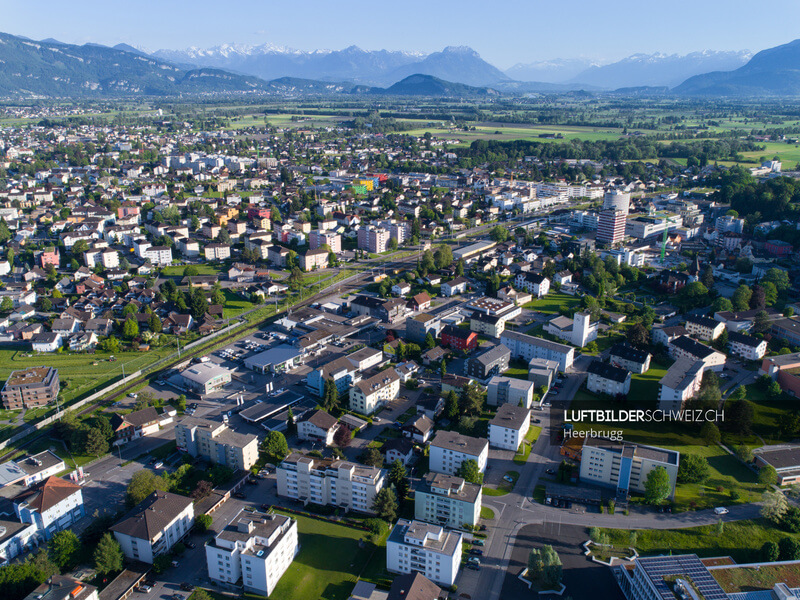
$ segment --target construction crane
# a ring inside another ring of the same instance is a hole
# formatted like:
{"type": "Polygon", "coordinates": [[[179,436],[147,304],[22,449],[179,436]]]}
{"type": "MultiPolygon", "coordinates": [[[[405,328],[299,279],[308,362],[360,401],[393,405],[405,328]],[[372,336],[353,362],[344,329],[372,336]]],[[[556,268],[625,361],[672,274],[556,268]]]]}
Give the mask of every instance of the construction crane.
{"type": "Polygon", "coordinates": [[[668,229],[665,228],[665,229],[663,233],[661,249],[661,264],[663,265],[665,261],[665,257],[666,247],[668,236],[668,229]]]}

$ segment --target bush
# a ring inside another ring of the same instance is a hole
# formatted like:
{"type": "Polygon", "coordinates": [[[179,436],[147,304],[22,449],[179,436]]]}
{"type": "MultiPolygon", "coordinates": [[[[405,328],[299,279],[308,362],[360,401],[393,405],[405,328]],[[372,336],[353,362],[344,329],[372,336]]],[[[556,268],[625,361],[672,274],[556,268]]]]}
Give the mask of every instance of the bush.
{"type": "Polygon", "coordinates": [[[196,517],[195,520],[194,529],[199,533],[203,533],[209,530],[213,522],[213,519],[210,515],[202,514],[196,517]]]}

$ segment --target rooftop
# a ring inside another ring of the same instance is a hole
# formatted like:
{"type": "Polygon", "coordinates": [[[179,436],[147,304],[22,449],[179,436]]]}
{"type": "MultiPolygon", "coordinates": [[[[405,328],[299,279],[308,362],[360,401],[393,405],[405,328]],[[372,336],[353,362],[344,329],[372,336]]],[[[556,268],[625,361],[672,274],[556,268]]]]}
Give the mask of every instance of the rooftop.
{"type": "Polygon", "coordinates": [[[450,450],[474,456],[478,456],[488,448],[488,442],[487,440],[459,434],[458,432],[450,431],[439,431],[435,436],[431,442],[431,446],[450,450]]]}
{"type": "Polygon", "coordinates": [[[630,372],[626,369],[615,366],[611,364],[602,362],[600,360],[596,360],[589,364],[587,371],[590,375],[593,374],[599,377],[620,383],[624,383],[630,376],[630,372]]]}
{"type": "Polygon", "coordinates": [[[526,422],[529,422],[531,411],[528,409],[506,403],[500,406],[495,416],[489,422],[490,426],[502,427],[519,431],[526,422]]]}
{"type": "Polygon", "coordinates": [[[30,367],[25,369],[13,371],[5,383],[6,388],[13,386],[28,385],[37,385],[46,383],[52,372],[53,374],[58,372],[51,367],[42,366],[38,367],[30,367]]]}
{"type": "Polygon", "coordinates": [[[184,496],[156,490],[109,529],[112,531],[127,535],[134,538],[147,540],[151,542],[188,507],[192,505],[192,500],[184,496]]]}

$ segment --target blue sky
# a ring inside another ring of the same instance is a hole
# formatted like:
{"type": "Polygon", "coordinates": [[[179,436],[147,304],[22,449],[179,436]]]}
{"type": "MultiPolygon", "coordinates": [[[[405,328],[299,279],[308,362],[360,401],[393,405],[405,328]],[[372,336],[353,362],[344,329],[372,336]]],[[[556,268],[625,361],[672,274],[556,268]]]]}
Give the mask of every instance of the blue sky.
{"type": "Polygon", "coordinates": [[[123,42],[153,50],[163,48],[209,47],[225,43],[261,44],[267,42],[299,49],[340,49],[354,44],[366,49],[436,51],[448,45],[469,45],[495,66],[506,69],[516,63],[556,58],[588,57],[608,62],[636,53],[684,53],[703,49],[756,51],[800,38],[800,1],[776,0],[766,5],[740,0],[672,0],[669,4],[650,0],[572,0],[568,2],[533,0],[409,0],[402,2],[351,0],[227,0],[170,0],[126,2],[119,0],[38,0],[34,1],[0,0],[0,31],[40,39],[51,37],[69,43],[97,42],[112,45],[123,42]]]}

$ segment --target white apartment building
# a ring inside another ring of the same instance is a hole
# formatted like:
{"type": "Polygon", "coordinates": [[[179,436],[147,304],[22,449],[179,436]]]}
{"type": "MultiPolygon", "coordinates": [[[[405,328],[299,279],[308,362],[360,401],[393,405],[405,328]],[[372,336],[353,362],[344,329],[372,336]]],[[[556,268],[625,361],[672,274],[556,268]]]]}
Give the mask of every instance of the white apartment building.
{"type": "Polygon", "coordinates": [[[602,438],[587,438],[582,448],[580,470],[580,479],[582,483],[591,483],[602,486],[616,488],[618,496],[625,497],[632,491],[644,493],[644,485],[649,472],[658,467],[664,467],[669,475],[671,488],[670,498],[674,497],[680,454],[676,451],[624,442],[617,442],[602,438]]]}
{"type": "Polygon", "coordinates": [[[431,471],[451,475],[455,475],[465,460],[475,460],[481,473],[485,471],[488,455],[489,444],[487,440],[467,436],[451,431],[439,431],[430,443],[429,452],[429,467],[431,471]]]}
{"type": "Polygon", "coordinates": [[[349,402],[351,410],[366,415],[370,415],[399,396],[400,384],[400,377],[393,367],[380,372],[372,377],[358,382],[351,388],[349,402]]]}
{"type": "Polygon", "coordinates": [[[309,233],[309,245],[312,250],[319,248],[326,245],[330,248],[331,251],[337,254],[341,252],[341,235],[330,231],[314,230],[309,233]]]}
{"type": "Polygon", "coordinates": [[[341,507],[363,513],[373,513],[372,506],[374,498],[383,487],[385,482],[385,470],[346,461],[314,458],[297,453],[293,453],[280,463],[277,469],[277,489],[280,496],[324,506],[328,505],[341,507]]]}
{"type": "Polygon", "coordinates": [[[613,365],[627,370],[633,373],[642,374],[649,370],[651,359],[651,355],[647,351],[638,349],[626,343],[618,343],[613,346],[609,352],[609,362],[613,365]]]}
{"type": "Polygon", "coordinates": [[[156,491],[115,524],[110,529],[122,549],[124,555],[130,559],[152,564],[156,556],[166,553],[191,530],[194,523],[194,507],[192,499],[179,495],[161,491],[156,491]]]}
{"type": "Polygon", "coordinates": [[[142,258],[150,261],[153,265],[164,266],[171,265],[172,261],[172,251],[170,247],[166,246],[149,246],[142,254],[142,258]]]}
{"type": "Polygon", "coordinates": [[[613,396],[626,395],[630,392],[631,378],[631,373],[627,370],[599,360],[594,360],[588,367],[587,389],[592,392],[600,394],[607,394],[613,396]]]}
{"type": "Polygon", "coordinates": [[[500,336],[501,344],[510,349],[512,358],[521,358],[527,362],[535,358],[556,361],[561,372],[566,372],[573,364],[575,351],[573,347],[513,331],[506,330],[500,336]]]}
{"type": "Polygon", "coordinates": [[[204,255],[207,260],[214,260],[219,261],[228,259],[231,255],[230,249],[230,245],[218,243],[209,243],[204,248],[204,255]]]}
{"type": "Polygon", "coordinates": [[[688,316],[685,327],[688,335],[707,341],[713,341],[722,334],[725,329],[725,324],[721,322],[711,318],[699,316],[688,316]]]}
{"type": "Polygon", "coordinates": [[[176,443],[179,450],[184,451],[195,457],[201,457],[215,464],[220,464],[235,470],[249,470],[258,459],[258,437],[252,434],[241,434],[229,429],[224,423],[186,416],[182,421],[176,424],[175,429],[176,443]]]}
{"type": "Polygon", "coordinates": [[[535,386],[534,382],[509,377],[499,376],[494,376],[488,381],[487,388],[487,403],[491,406],[497,406],[505,404],[510,404],[514,406],[519,406],[521,402],[526,408],[530,408],[532,403],[535,386]]]}
{"type": "Polygon", "coordinates": [[[118,268],[120,263],[118,251],[107,248],[101,248],[103,249],[87,250],[84,254],[84,260],[87,268],[92,269],[97,265],[101,265],[106,269],[118,268]]]}
{"type": "Polygon", "coordinates": [[[708,369],[717,372],[723,371],[726,361],[726,355],[711,348],[687,336],[680,336],[670,341],[668,346],[669,356],[676,360],[680,358],[689,358],[703,361],[708,369]]]}
{"type": "Polygon", "coordinates": [[[455,529],[461,529],[466,525],[473,526],[478,525],[482,501],[482,493],[480,485],[469,483],[459,477],[436,473],[428,473],[422,479],[414,491],[415,513],[415,520],[424,521],[455,529]]]}
{"type": "Polygon", "coordinates": [[[21,523],[29,523],[34,525],[39,538],[43,540],[49,540],[56,533],[73,525],[83,517],[85,513],[81,487],[73,482],[55,476],[51,476],[23,491],[13,499],[14,511],[21,523]]]}
{"type": "Polygon", "coordinates": [[[546,277],[528,272],[519,272],[515,280],[515,286],[519,289],[526,291],[536,298],[542,298],[548,294],[550,287],[550,280],[546,277]]]}
{"type": "Polygon", "coordinates": [[[705,362],[685,357],[674,362],[659,382],[660,386],[658,402],[658,409],[664,411],[680,410],[685,402],[693,397],[699,392],[705,370],[705,362]]]}
{"type": "Polygon", "coordinates": [[[290,566],[299,549],[297,521],[284,515],[256,513],[242,510],[214,539],[205,546],[208,572],[211,579],[222,583],[235,584],[241,580],[244,591],[269,596],[282,576],[290,566]]]}
{"type": "Polygon", "coordinates": [[[496,414],[489,422],[489,446],[505,450],[517,451],[528,433],[530,427],[531,409],[509,404],[502,404],[496,414]]]}
{"type": "Polygon", "coordinates": [[[298,437],[302,440],[319,441],[325,446],[332,445],[335,433],[338,427],[338,420],[328,413],[322,410],[315,410],[303,415],[297,424],[298,437]]]}
{"type": "Polygon", "coordinates": [[[387,571],[406,574],[417,571],[434,582],[446,586],[452,586],[456,579],[461,561],[463,537],[460,532],[446,530],[441,526],[415,521],[400,519],[394,527],[386,543],[387,561],[387,571]]]}
{"type": "Polygon", "coordinates": [[[736,332],[729,332],[728,346],[731,352],[747,360],[760,360],[765,356],[767,349],[767,341],[759,338],[736,332]]]}

